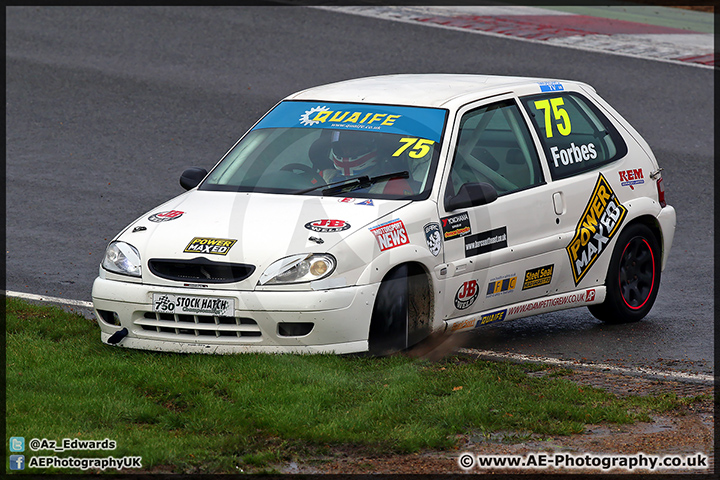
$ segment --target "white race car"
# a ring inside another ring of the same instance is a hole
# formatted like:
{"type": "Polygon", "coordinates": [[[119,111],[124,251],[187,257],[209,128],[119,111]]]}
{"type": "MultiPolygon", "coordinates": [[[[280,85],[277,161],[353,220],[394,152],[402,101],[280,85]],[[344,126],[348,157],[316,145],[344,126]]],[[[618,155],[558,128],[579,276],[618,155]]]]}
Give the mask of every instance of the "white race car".
{"type": "Polygon", "coordinates": [[[344,81],[301,91],[282,100],[248,131],[209,172],[196,166],[185,171],[179,183],[188,191],[135,220],[109,244],[91,294],[103,342],[129,348],[204,353],[275,352],[386,353],[405,349],[435,332],[461,332],[493,323],[585,305],[595,317],[607,322],[633,322],[645,317],[654,303],[675,231],[676,211],[665,202],[661,170],[650,148],[637,132],[587,84],[573,81],[478,75],[424,74],[382,76],[344,81]]]}

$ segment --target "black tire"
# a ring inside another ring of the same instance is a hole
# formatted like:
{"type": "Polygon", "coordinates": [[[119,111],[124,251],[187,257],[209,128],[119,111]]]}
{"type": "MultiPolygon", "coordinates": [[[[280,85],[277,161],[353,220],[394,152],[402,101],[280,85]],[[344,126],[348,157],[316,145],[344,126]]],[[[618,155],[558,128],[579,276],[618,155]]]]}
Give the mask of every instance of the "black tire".
{"type": "Polygon", "coordinates": [[[614,324],[636,322],[645,317],[652,308],[658,292],[661,274],[661,254],[657,239],[646,225],[632,224],[621,232],[611,258],[605,283],[607,291],[605,301],[601,304],[589,306],[590,313],[603,322],[614,324]]]}
{"type": "Polygon", "coordinates": [[[379,288],[373,310],[369,332],[369,354],[375,356],[381,356],[407,349],[408,323],[408,265],[401,265],[392,269],[384,278],[379,288]]]}

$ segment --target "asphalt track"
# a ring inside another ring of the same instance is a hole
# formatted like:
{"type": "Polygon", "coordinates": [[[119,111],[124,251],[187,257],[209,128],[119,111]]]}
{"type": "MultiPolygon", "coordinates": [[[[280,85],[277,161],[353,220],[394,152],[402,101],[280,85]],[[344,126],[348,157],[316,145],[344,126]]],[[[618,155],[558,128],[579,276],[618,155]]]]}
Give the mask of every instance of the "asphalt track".
{"type": "MultiPolygon", "coordinates": [[[[6,16],[6,290],[87,301],[105,248],[115,234],[144,212],[183,191],[177,181],[182,170],[192,165],[210,168],[254,121],[285,95],[307,87],[360,76],[393,73],[455,72],[566,78],[589,82],[634,125],[650,144],[663,167],[668,201],[677,209],[678,223],[675,240],[655,307],[646,319],[634,325],[603,325],[583,309],[537,316],[479,330],[462,338],[465,347],[630,367],[647,366],[661,369],[703,373],[713,373],[713,212],[714,105],[713,70],[581,50],[309,8],[285,7],[7,7],[6,16]]],[[[257,235],[272,235],[272,222],[257,227],[257,235]]]]}

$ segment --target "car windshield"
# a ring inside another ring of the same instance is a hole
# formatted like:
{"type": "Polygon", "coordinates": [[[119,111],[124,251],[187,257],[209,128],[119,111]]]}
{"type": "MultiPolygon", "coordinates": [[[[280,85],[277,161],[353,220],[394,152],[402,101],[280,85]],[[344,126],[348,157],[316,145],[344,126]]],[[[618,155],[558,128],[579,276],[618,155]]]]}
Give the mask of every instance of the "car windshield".
{"type": "Polygon", "coordinates": [[[226,154],[201,185],[200,190],[274,193],[300,195],[341,195],[345,197],[400,199],[422,199],[428,196],[433,182],[447,111],[443,109],[364,104],[349,104],[325,102],[283,101],[272,110],[226,154]]]}

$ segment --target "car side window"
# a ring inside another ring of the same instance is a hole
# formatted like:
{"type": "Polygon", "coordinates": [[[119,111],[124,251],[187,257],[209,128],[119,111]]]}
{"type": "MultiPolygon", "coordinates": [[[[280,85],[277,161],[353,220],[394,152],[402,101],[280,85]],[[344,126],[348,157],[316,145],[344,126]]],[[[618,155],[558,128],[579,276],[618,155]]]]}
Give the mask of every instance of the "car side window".
{"type": "Polygon", "coordinates": [[[566,178],[593,169],[622,157],[627,153],[627,147],[622,138],[611,122],[605,117],[593,103],[578,93],[555,93],[523,97],[521,101],[530,114],[544,149],[552,179],[566,178]]]}
{"type": "Polygon", "coordinates": [[[499,196],[525,189],[544,182],[537,154],[527,126],[515,102],[510,99],[478,108],[465,113],[460,120],[460,129],[446,194],[447,198],[456,195],[463,184],[483,182],[492,185],[497,191],[499,196]]]}

